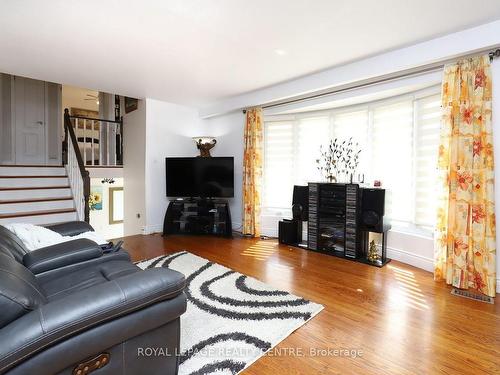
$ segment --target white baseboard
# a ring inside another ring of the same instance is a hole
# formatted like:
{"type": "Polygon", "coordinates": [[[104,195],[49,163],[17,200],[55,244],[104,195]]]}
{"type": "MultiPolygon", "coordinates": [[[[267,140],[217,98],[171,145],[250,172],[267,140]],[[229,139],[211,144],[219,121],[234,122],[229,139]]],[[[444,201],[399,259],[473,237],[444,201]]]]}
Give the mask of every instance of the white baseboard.
{"type": "Polygon", "coordinates": [[[387,257],[401,262],[410,265],[423,269],[430,272],[434,272],[434,259],[430,258],[420,255],[408,252],[404,250],[387,247],[387,257]]]}
{"type": "Polygon", "coordinates": [[[278,232],[277,228],[273,227],[262,227],[261,230],[261,234],[272,238],[278,238],[278,232]]]}
{"type": "MultiPolygon", "coordinates": [[[[432,273],[434,269],[434,259],[403,250],[391,247],[387,247],[387,257],[401,262],[410,265],[423,269],[432,273]]],[[[262,227],[262,233],[270,237],[277,237],[278,234],[276,228],[270,227],[262,227]]]]}
{"type": "Polygon", "coordinates": [[[163,231],[163,224],[159,224],[155,225],[145,226],[143,230],[143,234],[146,235],[156,233],[162,233],[163,231]]]}

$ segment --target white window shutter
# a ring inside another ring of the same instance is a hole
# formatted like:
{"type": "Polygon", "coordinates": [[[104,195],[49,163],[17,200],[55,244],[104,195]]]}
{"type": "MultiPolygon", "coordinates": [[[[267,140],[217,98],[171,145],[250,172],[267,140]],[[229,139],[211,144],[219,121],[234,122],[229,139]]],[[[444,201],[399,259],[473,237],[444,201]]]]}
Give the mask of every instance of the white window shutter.
{"type": "Polygon", "coordinates": [[[418,226],[429,230],[435,223],[435,199],[436,169],[441,113],[439,93],[420,98],[402,97],[383,102],[314,113],[301,113],[286,117],[287,120],[266,118],[264,130],[264,183],[263,206],[264,210],[290,210],[293,185],[323,180],[317,169],[316,159],[320,156],[319,145],[328,146],[330,139],[335,138],[343,140],[353,139],[362,150],[358,171],[354,177],[356,181],[359,174],[364,174],[365,182],[371,185],[374,180],[380,180],[386,191],[386,216],[392,220],[395,225],[418,226]]]}

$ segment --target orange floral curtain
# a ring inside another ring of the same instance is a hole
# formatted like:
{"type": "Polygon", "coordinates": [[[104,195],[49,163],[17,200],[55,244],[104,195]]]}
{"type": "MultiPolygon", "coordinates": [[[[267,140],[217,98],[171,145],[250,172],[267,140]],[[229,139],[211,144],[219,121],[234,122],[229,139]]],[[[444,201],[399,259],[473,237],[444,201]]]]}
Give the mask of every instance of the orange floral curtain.
{"type": "Polygon", "coordinates": [[[442,118],[438,164],[439,181],[438,212],[435,241],[435,280],[445,280],[449,284],[461,289],[473,288],[486,295],[494,297],[496,280],[495,259],[496,248],[495,237],[493,142],[492,135],[492,88],[489,57],[482,56],[461,61],[445,67],[442,89],[442,118]]]}
{"type": "Polygon", "coordinates": [[[260,236],[260,222],[261,190],[262,168],[262,150],[263,128],[263,117],[261,108],[253,108],[246,111],[246,121],[244,133],[244,148],[243,171],[243,234],[255,236],[260,236]]]}

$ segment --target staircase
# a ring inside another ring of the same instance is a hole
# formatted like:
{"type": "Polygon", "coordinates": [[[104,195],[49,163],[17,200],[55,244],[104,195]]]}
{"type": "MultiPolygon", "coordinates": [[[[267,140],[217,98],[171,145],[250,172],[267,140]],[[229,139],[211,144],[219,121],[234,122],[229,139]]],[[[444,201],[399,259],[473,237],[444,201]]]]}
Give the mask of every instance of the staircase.
{"type": "Polygon", "coordinates": [[[0,225],[10,223],[29,223],[39,225],[45,225],[77,220],[77,214],[71,189],[66,170],[63,166],[0,166],[0,225]]]}

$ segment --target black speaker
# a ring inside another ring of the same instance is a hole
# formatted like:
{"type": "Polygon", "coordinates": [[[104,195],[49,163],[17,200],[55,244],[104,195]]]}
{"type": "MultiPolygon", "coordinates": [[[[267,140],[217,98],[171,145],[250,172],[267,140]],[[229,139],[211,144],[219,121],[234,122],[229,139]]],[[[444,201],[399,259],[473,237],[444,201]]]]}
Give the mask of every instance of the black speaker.
{"type": "Polygon", "coordinates": [[[362,230],[381,233],[383,230],[383,219],[385,211],[385,189],[375,189],[363,188],[361,191],[361,204],[360,225],[360,229],[362,230]]]}
{"type": "Polygon", "coordinates": [[[289,220],[285,219],[279,222],[279,242],[283,244],[296,245],[302,241],[302,222],[297,220],[289,220]]]}
{"type": "Polygon", "coordinates": [[[308,186],[303,186],[295,185],[293,190],[292,207],[292,215],[294,219],[304,221],[308,221],[308,208],[309,194],[309,190],[308,186]]]}

